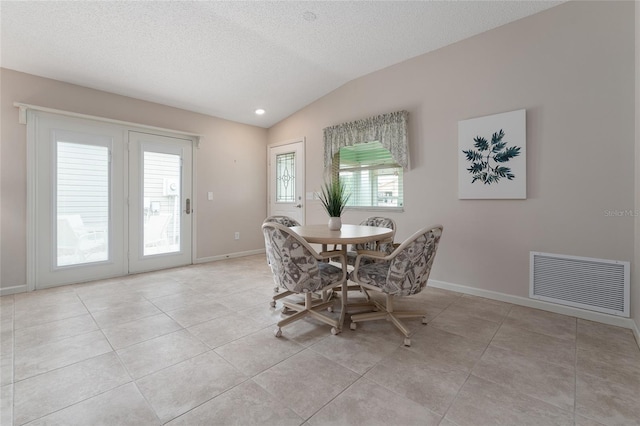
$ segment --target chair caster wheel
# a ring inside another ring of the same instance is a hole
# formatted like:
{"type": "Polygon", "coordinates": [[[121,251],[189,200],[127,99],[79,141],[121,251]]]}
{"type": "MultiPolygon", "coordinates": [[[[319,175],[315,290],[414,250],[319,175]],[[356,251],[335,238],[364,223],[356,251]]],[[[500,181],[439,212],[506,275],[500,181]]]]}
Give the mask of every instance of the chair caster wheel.
{"type": "Polygon", "coordinates": [[[332,335],[336,335],[340,333],[340,330],[338,328],[334,327],[331,328],[331,333],[332,335]]]}
{"type": "Polygon", "coordinates": [[[423,317],[422,320],[422,324],[424,325],[428,324],[428,322],[427,317],[423,317]]]}
{"type": "Polygon", "coordinates": [[[274,287],[274,291],[275,293],[279,293],[279,287],[274,287]]]}
{"type": "Polygon", "coordinates": [[[409,347],[411,346],[411,340],[409,338],[405,338],[404,341],[404,346],[409,347]]]}
{"type": "Polygon", "coordinates": [[[278,328],[274,330],[274,336],[278,338],[282,336],[282,332],[280,328],[278,328]]]}
{"type": "Polygon", "coordinates": [[[327,306],[327,311],[329,312],[333,312],[334,310],[335,309],[331,306],[329,306],[328,308],[327,306]]]}
{"type": "Polygon", "coordinates": [[[351,330],[356,330],[357,326],[357,323],[353,322],[351,322],[350,327],[351,330]]]}
{"type": "Polygon", "coordinates": [[[277,301],[273,300],[270,302],[270,306],[273,308],[277,307],[276,306],[276,302],[277,301]]]}

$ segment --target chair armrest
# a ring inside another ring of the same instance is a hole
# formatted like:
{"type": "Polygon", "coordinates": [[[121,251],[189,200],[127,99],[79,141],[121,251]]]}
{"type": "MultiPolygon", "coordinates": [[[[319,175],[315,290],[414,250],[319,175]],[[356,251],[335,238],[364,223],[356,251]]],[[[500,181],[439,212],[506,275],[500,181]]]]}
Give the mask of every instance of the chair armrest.
{"type": "Polygon", "coordinates": [[[373,251],[363,250],[358,252],[354,264],[354,270],[353,272],[357,274],[362,258],[370,258],[376,260],[383,260],[383,261],[392,259],[396,255],[391,254],[387,255],[386,253],[378,251],[373,251]]]}
{"type": "Polygon", "coordinates": [[[381,251],[367,250],[358,250],[357,254],[358,256],[362,255],[368,257],[376,259],[380,259],[385,258],[387,254],[381,251]]]}
{"type": "Polygon", "coordinates": [[[345,257],[344,253],[340,250],[330,250],[326,251],[323,251],[319,253],[315,256],[317,260],[324,260],[338,257],[342,259],[343,258],[345,257]]]}

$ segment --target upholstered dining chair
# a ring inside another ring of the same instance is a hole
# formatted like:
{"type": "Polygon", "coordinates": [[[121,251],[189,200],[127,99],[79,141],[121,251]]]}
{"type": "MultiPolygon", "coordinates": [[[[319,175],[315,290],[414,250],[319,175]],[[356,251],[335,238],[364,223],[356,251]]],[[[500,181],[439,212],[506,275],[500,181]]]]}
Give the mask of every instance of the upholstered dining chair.
{"type": "Polygon", "coordinates": [[[365,292],[369,290],[386,294],[386,304],[371,299],[379,311],[375,312],[356,314],[351,316],[351,329],[356,330],[357,322],[384,319],[392,322],[405,336],[404,345],[411,346],[410,330],[402,323],[401,318],[423,317],[422,323],[426,324],[425,312],[417,311],[394,311],[394,299],[398,297],[409,296],[419,293],[426,285],[444,227],[438,225],[430,228],[423,228],[403,242],[390,254],[372,251],[361,251],[356,258],[354,269],[350,274],[349,278],[361,286],[365,292]],[[366,259],[375,260],[375,262],[362,262],[366,259]]]}
{"type": "MultiPolygon", "coordinates": [[[[274,215],[266,218],[263,223],[273,222],[281,224],[288,227],[297,226],[301,225],[294,219],[284,215],[274,215]]],[[[274,295],[273,299],[271,302],[271,307],[276,307],[276,301],[280,299],[288,296],[294,293],[291,292],[286,292],[274,295]]],[[[267,261],[270,265],[269,254],[269,250],[268,243],[265,239],[265,247],[266,251],[267,261]]],[[[274,287],[274,292],[277,293],[279,292],[279,286],[274,287]]]]}
{"type": "Polygon", "coordinates": [[[393,251],[394,247],[393,243],[396,230],[396,224],[393,219],[385,217],[372,216],[359,223],[361,225],[388,228],[393,230],[393,234],[389,239],[382,241],[359,244],[352,245],[347,252],[347,264],[353,266],[357,255],[359,251],[380,251],[389,254],[393,251]]]}
{"type": "Polygon", "coordinates": [[[346,270],[323,261],[335,256],[341,257],[345,255],[334,251],[318,253],[301,237],[286,226],[272,222],[267,222],[262,225],[265,241],[270,248],[270,264],[275,281],[283,288],[291,292],[305,296],[304,305],[284,300],[283,305],[296,313],[278,322],[274,334],[279,338],[282,334],[281,327],[305,317],[310,316],[332,326],[331,333],[338,334],[341,330],[341,324],[338,320],[319,313],[333,303],[333,300],[313,299],[314,292],[322,292],[343,284],[346,280],[346,270]]]}

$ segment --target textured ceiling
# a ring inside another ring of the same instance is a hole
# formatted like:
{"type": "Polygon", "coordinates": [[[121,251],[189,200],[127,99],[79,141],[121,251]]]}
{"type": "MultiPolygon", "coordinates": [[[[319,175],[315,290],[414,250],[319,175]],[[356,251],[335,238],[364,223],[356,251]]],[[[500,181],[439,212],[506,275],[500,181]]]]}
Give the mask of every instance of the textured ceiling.
{"type": "Polygon", "coordinates": [[[299,1],[261,2],[176,1],[70,2],[0,1],[1,49],[0,63],[2,67],[263,127],[269,127],[350,80],[554,6],[562,2],[532,1],[355,1],[331,2],[299,1]],[[268,111],[262,117],[254,114],[256,107],[268,111]],[[318,19],[308,21],[306,12],[312,12],[318,19]]]}

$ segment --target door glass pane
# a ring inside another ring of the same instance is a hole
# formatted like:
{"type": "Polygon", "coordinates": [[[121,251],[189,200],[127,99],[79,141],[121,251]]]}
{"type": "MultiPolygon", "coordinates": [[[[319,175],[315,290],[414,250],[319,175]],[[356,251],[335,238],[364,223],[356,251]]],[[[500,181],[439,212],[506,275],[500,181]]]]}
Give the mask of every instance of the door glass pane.
{"type": "Polygon", "coordinates": [[[56,236],[57,266],[68,266],[108,260],[109,232],[109,152],[107,147],[58,141],[57,147],[56,200],[57,230],[56,236]]]}
{"type": "Polygon", "coordinates": [[[145,151],[143,162],[143,203],[144,207],[143,256],[168,253],[174,253],[180,251],[180,224],[181,214],[180,179],[181,159],[179,155],[145,151]]]}
{"type": "Polygon", "coordinates": [[[276,193],[275,195],[277,203],[291,203],[295,201],[295,152],[280,154],[276,155],[276,193]]]}

